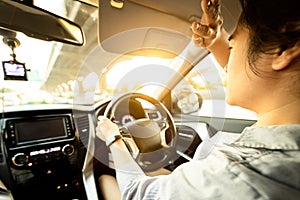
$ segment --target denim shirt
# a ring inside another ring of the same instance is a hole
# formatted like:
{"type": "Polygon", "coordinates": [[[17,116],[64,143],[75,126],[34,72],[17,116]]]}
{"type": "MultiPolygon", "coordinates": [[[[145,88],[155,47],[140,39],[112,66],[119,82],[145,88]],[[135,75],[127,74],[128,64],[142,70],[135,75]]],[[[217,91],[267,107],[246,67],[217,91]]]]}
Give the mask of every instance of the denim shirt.
{"type": "Polygon", "coordinates": [[[178,167],[169,175],[158,176],[154,177],[142,176],[136,176],[119,173],[120,181],[129,183],[122,189],[123,199],[164,199],[216,199],[225,200],[270,199],[274,200],[279,199],[288,199],[286,200],[300,199],[300,125],[283,125],[281,126],[257,127],[248,127],[240,134],[236,134],[220,132],[209,141],[203,143],[197,150],[193,160],[178,167]]]}

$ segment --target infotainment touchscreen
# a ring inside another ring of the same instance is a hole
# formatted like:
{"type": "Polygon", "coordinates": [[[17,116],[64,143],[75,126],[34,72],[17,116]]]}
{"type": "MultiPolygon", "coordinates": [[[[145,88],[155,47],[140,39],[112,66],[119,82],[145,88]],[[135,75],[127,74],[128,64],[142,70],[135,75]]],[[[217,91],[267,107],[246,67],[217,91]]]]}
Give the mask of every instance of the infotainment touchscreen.
{"type": "Polygon", "coordinates": [[[55,118],[37,119],[30,121],[19,121],[15,123],[16,136],[16,140],[17,144],[19,144],[37,141],[53,139],[54,138],[67,137],[67,133],[64,118],[62,117],[60,118],[55,118]]]}

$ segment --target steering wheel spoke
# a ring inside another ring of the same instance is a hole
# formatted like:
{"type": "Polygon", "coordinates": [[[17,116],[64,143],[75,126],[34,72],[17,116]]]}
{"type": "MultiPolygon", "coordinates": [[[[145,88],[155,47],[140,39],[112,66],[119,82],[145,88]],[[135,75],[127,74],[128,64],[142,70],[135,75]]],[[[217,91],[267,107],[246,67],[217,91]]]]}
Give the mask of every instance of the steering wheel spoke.
{"type": "Polygon", "coordinates": [[[157,122],[161,130],[160,133],[161,141],[161,145],[166,148],[168,148],[171,146],[167,143],[166,132],[170,127],[168,122],[166,121],[168,120],[163,120],[158,122],[157,122]]]}

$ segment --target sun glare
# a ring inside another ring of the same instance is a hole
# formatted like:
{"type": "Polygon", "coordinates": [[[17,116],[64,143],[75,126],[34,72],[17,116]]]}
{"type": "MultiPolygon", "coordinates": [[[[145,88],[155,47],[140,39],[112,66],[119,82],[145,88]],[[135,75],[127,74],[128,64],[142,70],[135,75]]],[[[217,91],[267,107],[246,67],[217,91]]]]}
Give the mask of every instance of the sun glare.
{"type": "MultiPolygon", "coordinates": [[[[152,57],[135,56],[130,60],[123,61],[119,62],[112,67],[106,75],[106,81],[107,87],[111,88],[115,88],[115,87],[119,82],[127,74],[140,67],[151,65],[160,65],[168,67],[171,61],[171,59],[152,57]]],[[[140,88],[141,84],[143,84],[147,75],[149,78],[149,74],[144,74],[143,76],[135,77],[135,79],[133,80],[126,80],[124,84],[123,82],[123,87],[127,87],[129,89],[133,89],[140,88]]],[[[161,73],[156,75],[156,77],[158,76],[163,78],[168,77],[168,74],[160,74],[164,72],[162,70],[161,73]]]]}

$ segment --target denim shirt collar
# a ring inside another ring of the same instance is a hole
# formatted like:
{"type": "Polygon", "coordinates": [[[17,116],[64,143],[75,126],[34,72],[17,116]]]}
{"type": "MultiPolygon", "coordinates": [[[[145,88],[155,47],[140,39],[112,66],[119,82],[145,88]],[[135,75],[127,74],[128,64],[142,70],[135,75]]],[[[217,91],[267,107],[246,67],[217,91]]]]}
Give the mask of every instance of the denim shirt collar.
{"type": "Polygon", "coordinates": [[[256,148],[260,148],[276,150],[300,150],[300,124],[296,124],[294,125],[282,125],[278,126],[256,127],[249,127],[245,128],[240,137],[235,141],[231,144],[242,146],[256,148]]]}

